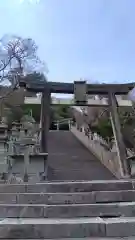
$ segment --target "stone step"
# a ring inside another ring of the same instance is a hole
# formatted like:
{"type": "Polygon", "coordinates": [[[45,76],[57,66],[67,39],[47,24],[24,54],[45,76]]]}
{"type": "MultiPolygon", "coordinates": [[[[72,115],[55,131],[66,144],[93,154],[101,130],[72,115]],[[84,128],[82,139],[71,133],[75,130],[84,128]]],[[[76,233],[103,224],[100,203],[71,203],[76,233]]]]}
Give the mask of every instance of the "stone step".
{"type": "Polygon", "coordinates": [[[101,191],[106,191],[125,190],[130,190],[135,189],[135,182],[133,181],[109,180],[111,181],[83,181],[63,182],[55,182],[41,183],[43,184],[38,183],[35,185],[30,184],[26,186],[26,191],[29,192],[82,192],[101,191]]]}
{"type": "Polygon", "coordinates": [[[61,218],[53,219],[43,219],[41,218],[37,220],[36,218],[30,219],[24,219],[22,218],[18,219],[16,218],[4,219],[0,221],[0,239],[6,239],[10,238],[15,239],[39,239],[56,238],[54,239],[63,238],[72,238],[76,237],[77,239],[88,237],[122,237],[135,236],[135,218],[126,218],[122,217],[120,218],[108,218],[104,219],[98,218],[81,218],[65,219],[61,218]]]}
{"type": "MultiPolygon", "coordinates": [[[[53,238],[49,239],[45,239],[48,240],[69,240],[67,239],[72,240],[135,240],[135,237],[123,237],[125,238],[121,237],[123,238],[119,237],[118,238],[116,237],[111,238],[109,237],[110,238],[106,237],[102,238],[103,237],[96,238],[98,237],[91,237],[89,238],[61,238],[57,239],[59,238],[55,239],[54,238],[52,239],[53,238]]],[[[5,238],[7,239],[5,240],[11,240],[9,239],[5,238]]],[[[34,239],[37,240],[41,240],[39,239],[34,239]]],[[[29,240],[30,239],[26,239],[25,240],[29,240]]],[[[22,239],[20,240],[24,240],[24,239],[22,239]]],[[[3,238],[2,240],[4,240],[3,238]]],[[[19,240],[18,238],[17,240],[19,240]]]]}
{"type": "Polygon", "coordinates": [[[91,192],[84,192],[78,193],[80,192],[72,193],[0,193],[0,204],[5,204],[3,203],[10,204],[16,204],[14,203],[23,204],[83,204],[98,203],[102,203],[123,202],[130,202],[130,201],[134,202],[135,200],[135,190],[130,190],[124,191],[111,191],[91,192]]]}
{"type": "Polygon", "coordinates": [[[19,218],[17,217],[26,218],[64,218],[85,217],[100,217],[104,218],[117,217],[123,216],[124,217],[135,217],[135,202],[125,202],[127,203],[123,203],[95,204],[73,204],[59,205],[31,204],[0,204],[0,218],[19,218]]]}
{"type": "Polygon", "coordinates": [[[0,184],[0,193],[16,192],[39,192],[37,193],[44,192],[82,192],[101,191],[107,191],[126,190],[130,190],[135,189],[135,181],[115,180],[103,180],[101,181],[81,181],[67,182],[69,181],[61,182],[49,182],[33,184],[0,184]]]}

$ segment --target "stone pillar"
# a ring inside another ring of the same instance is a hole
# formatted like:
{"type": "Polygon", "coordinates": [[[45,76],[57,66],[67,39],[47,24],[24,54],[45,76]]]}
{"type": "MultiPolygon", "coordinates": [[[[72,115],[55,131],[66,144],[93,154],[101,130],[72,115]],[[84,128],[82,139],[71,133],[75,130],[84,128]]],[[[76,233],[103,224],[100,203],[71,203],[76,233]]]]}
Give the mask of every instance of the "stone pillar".
{"type": "Polygon", "coordinates": [[[46,84],[46,86],[43,93],[42,92],[41,107],[41,148],[42,152],[47,153],[48,151],[47,142],[49,129],[49,125],[50,109],[50,105],[51,95],[50,90],[48,86],[48,84],[46,84]]]}
{"type": "Polygon", "coordinates": [[[7,159],[8,157],[8,169],[12,169],[10,168],[12,167],[14,163],[14,159],[10,156],[13,155],[14,152],[13,141],[12,139],[9,139],[8,144],[8,150],[7,155],[8,153],[7,159]]]}
{"type": "Polygon", "coordinates": [[[57,127],[57,131],[59,131],[59,121],[57,121],[56,125],[57,127]]]}
{"type": "Polygon", "coordinates": [[[0,140],[0,173],[7,173],[8,171],[8,165],[7,154],[7,150],[5,146],[7,139],[3,139],[5,138],[1,139],[0,140]]]}
{"type": "Polygon", "coordinates": [[[29,160],[29,147],[31,146],[27,145],[24,147],[26,147],[24,153],[24,182],[28,182],[29,174],[28,176],[29,172],[28,174],[29,160]]]}
{"type": "Polygon", "coordinates": [[[3,173],[7,173],[8,171],[7,155],[7,145],[6,147],[7,141],[7,126],[3,124],[0,124],[0,171],[1,175],[3,173]]]}
{"type": "Polygon", "coordinates": [[[127,161],[126,148],[123,141],[123,137],[121,131],[121,127],[118,115],[117,106],[117,102],[116,97],[114,93],[110,92],[108,95],[108,97],[110,108],[110,117],[113,131],[117,149],[118,158],[120,169],[120,173],[123,178],[127,178],[130,177],[130,170],[128,166],[127,161]]]}
{"type": "MultiPolygon", "coordinates": [[[[41,151],[44,153],[48,153],[48,135],[50,124],[49,120],[50,116],[50,109],[51,97],[51,93],[49,88],[47,84],[46,85],[44,91],[42,94],[41,105],[41,151]]],[[[47,154],[45,159],[44,157],[44,172],[42,176],[43,179],[46,179],[47,177],[48,162],[47,159],[48,155],[47,154]]]]}

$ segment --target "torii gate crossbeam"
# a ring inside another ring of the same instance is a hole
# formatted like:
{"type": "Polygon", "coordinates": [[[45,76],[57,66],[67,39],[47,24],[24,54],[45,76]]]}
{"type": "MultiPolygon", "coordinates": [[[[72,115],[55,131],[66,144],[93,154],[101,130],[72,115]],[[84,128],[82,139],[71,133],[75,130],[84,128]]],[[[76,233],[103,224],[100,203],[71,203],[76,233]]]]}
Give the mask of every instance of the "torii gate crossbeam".
{"type": "MultiPolygon", "coordinates": [[[[43,92],[47,84],[49,89],[51,93],[55,93],[70,94],[74,94],[74,83],[53,82],[43,82],[35,83],[34,81],[30,83],[27,83],[27,81],[21,79],[20,84],[20,86],[25,87],[29,90],[27,91],[38,92],[43,92]]],[[[87,94],[98,94],[104,95],[109,94],[107,93],[111,91],[117,95],[122,95],[126,94],[131,90],[133,89],[134,85],[133,83],[128,83],[130,84],[87,84],[87,94]]]]}

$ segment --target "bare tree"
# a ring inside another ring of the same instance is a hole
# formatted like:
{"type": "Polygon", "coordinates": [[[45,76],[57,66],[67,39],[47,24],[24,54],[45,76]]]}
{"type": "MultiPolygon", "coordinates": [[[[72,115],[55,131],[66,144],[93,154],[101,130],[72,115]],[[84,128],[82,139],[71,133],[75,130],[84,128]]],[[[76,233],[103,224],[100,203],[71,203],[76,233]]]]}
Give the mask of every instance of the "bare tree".
{"type": "MultiPolygon", "coordinates": [[[[9,84],[11,86],[10,88],[9,95],[12,87],[13,91],[17,86],[22,75],[32,74],[33,72],[37,72],[41,73],[41,72],[45,71],[45,66],[41,61],[37,55],[37,49],[38,49],[36,44],[35,41],[29,38],[22,38],[14,35],[12,36],[5,35],[1,40],[0,38],[0,83],[1,85],[5,84],[9,84]]],[[[3,95],[2,98],[4,97],[3,95]]]]}

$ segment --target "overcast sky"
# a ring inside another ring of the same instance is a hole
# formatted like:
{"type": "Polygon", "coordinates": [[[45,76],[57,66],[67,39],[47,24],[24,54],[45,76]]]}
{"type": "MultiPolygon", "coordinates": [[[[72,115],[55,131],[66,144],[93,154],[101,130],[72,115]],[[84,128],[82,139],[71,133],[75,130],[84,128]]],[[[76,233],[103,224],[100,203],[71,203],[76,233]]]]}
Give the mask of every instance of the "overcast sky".
{"type": "Polygon", "coordinates": [[[48,78],[51,81],[72,81],[84,78],[94,81],[105,82],[118,82],[135,81],[135,0],[41,0],[36,3],[36,0],[31,1],[29,0],[0,0],[0,20],[1,24],[0,29],[0,37],[7,33],[12,34],[12,33],[23,37],[30,37],[34,39],[39,47],[39,57],[46,62],[49,69],[48,78]]]}

